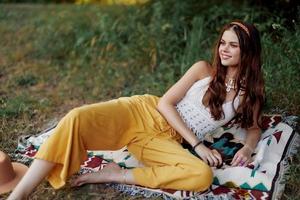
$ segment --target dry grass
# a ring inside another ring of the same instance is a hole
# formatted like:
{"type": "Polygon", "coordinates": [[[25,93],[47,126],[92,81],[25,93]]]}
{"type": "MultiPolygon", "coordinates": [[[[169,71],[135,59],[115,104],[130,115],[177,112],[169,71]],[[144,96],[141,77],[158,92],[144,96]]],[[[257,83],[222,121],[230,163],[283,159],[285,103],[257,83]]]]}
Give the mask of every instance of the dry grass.
{"type": "MultiPolygon", "coordinates": [[[[234,12],[224,5],[223,11],[218,8],[207,11],[206,15],[211,15],[212,22],[205,22],[206,16],[201,16],[192,22],[185,23],[191,16],[184,18],[185,10],[176,11],[172,19],[171,13],[163,15],[166,11],[164,7],[158,3],[150,12],[132,8],[124,9],[119,7],[113,8],[99,8],[94,6],[50,5],[1,5],[0,10],[0,125],[0,149],[11,154],[17,146],[17,139],[20,135],[29,134],[35,134],[44,129],[51,120],[60,118],[71,108],[120,96],[126,96],[134,94],[150,93],[160,95],[172,84],[195,59],[209,59],[210,52],[208,44],[215,38],[216,34],[208,34],[220,26],[213,24],[220,19],[220,23],[228,19],[228,13],[233,14],[236,19],[251,13],[247,7],[234,12]],[[207,27],[207,31],[198,32],[203,35],[199,38],[188,29],[191,25],[198,27],[207,27]],[[191,36],[188,41],[183,34],[186,30],[191,36]],[[192,44],[203,45],[197,49],[192,44]]],[[[299,92],[299,77],[294,74],[299,74],[299,56],[296,52],[299,48],[299,42],[297,38],[291,43],[294,34],[299,35],[299,30],[294,33],[287,32],[287,36],[279,41],[266,37],[273,21],[268,21],[259,25],[263,32],[263,42],[268,56],[265,63],[267,90],[269,99],[267,111],[276,106],[280,112],[284,110],[293,115],[299,115],[300,111],[299,92]],[[274,69],[275,62],[281,63],[279,67],[274,69]],[[278,51],[285,51],[284,55],[278,55],[278,51]]],[[[75,189],[67,187],[61,190],[55,191],[45,182],[37,188],[30,199],[144,199],[144,197],[124,195],[104,185],[90,185],[75,189]]],[[[299,160],[298,156],[293,166],[283,199],[299,198],[299,160]]],[[[254,11],[252,18],[259,20],[260,14],[254,11]]],[[[273,33],[276,37],[276,30],[272,30],[273,33]]]]}

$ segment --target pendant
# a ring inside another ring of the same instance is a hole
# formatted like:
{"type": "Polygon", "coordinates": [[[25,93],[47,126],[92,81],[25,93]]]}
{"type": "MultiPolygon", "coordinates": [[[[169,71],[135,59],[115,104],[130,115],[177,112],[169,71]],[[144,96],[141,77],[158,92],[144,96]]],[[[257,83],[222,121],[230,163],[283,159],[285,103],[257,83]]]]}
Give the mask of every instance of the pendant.
{"type": "Polygon", "coordinates": [[[227,83],[225,83],[226,89],[227,94],[229,92],[230,92],[231,89],[235,89],[235,80],[233,79],[229,79],[227,83]]]}
{"type": "Polygon", "coordinates": [[[226,91],[227,93],[230,92],[231,88],[227,86],[227,83],[226,86],[226,91]]]}

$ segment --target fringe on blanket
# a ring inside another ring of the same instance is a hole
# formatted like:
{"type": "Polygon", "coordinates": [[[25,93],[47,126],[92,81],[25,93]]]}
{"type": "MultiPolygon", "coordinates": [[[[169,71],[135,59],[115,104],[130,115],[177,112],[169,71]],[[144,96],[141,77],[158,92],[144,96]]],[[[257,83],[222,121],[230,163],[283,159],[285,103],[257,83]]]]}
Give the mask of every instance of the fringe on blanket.
{"type": "Polygon", "coordinates": [[[294,130],[299,133],[299,128],[300,130],[299,124],[299,120],[300,120],[298,116],[296,116],[290,115],[290,116],[285,113],[283,113],[282,116],[282,122],[286,123],[294,129],[292,130],[294,130]]]}
{"type": "MultiPolygon", "coordinates": [[[[123,184],[110,184],[111,187],[119,191],[127,194],[133,196],[137,195],[141,195],[147,198],[153,197],[153,198],[157,197],[161,197],[165,200],[176,200],[179,198],[174,196],[175,197],[170,196],[170,193],[166,194],[165,194],[160,191],[161,192],[157,192],[154,190],[149,189],[145,190],[146,189],[141,187],[123,184]]],[[[205,195],[191,196],[187,197],[182,199],[182,200],[186,199],[191,200],[234,200],[234,199],[231,195],[227,194],[218,195],[218,196],[211,194],[203,194],[205,195]]]]}
{"type": "Polygon", "coordinates": [[[292,128],[294,132],[293,136],[291,139],[290,143],[292,144],[291,146],[286,153],[285,159],[284,160],[285,166],[288,166],[290,164],[292,164],[292,159],[300,149],[300,137],[299,133],[300,133],[299,117],[295,116],[287,116],[283,115],[283,117],[282,121],[292,127],[292,128]]]}
{"type": "Polygon", "coordinates": [[[32,164],[33,159],[29,157],[26,157],[20,154],[12,153],[12,154],[10,153],[8,154],[9,156],[12,160],[12,161],[17,162],[19,162],[28,166],[30,166],[31,162],[32,164]]]}
{"type": "Polygon", "coordinates": [[[276,200],[279,199],[275,196],[279,196],[281,197],[283,195],[286,184],[285,183],[290,175],[290,170],[293,158],[300,149],[300,136],[298,131],[296,130],[299,130],[299,126],[297,122],[299,118],[295,116],[290,116],[283,118],[283,122],[287,123],[289,125],[293,128],[294,132],[290,142],[292,144],[291,146],[286,153],[285,159],[281,162],[281,167],[279,168],[281,170],[278,175],[282,177],[278,177],[279,181],[281,179],[283,183],[281,184],[275,184],[275,188],[273,189],[277,195],[273,195],[272,200],[276,200]]]}

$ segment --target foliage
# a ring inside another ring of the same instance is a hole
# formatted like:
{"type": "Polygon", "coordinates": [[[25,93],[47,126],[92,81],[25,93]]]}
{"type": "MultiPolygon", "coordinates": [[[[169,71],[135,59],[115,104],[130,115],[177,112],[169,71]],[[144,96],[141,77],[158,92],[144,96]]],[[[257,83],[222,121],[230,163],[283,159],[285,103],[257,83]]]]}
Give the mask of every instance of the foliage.
{"type": "Polygon", "coordinates": [[[102,5],[112,5],[116,4],[125,5],[135,5],[147,3],[150,0],[75,0],[75,3],[80,4],[85,4],[96,3],[102,5]]]}
{"type": "MultiPolygon", "coordinates": [[[[210,60],[213,44],[222,25],[234,19],[242,19],[256,24],[261,33],[264,57],[264,68],[268,101],[265,112],[285,112],[298,116],[300,112],[299,66],[300,62],[300,42],[299,38],[300,30],[297,20],[293,22],[266,9],[235,1],[209,1],[188,0],[184,1],[162,0],[153,1],[137,7],[131,6],[65,5],[1,5],[0,10],[0,118],[1,122],[0,133],[0,148],[9,152],[13,152],[17,142],[16,138],[21,134],[36,133],[51,119],[60,117],[71,108],[87,103],[92,103],[122,96],[147,93],[162,95],[195,61],[203,59],[210,60]]],[[[52,196],[52,190],[48,188],[40,188],[36,193],[40,194],[46,191],[52,196]]],[[[284,196],[291,197],[296,190],[288,189],[284,196]]],[[[291,177],[299,177],[299,170],[291,171],[291,177]]],[[[295,179],[291,178],[290,183],[297,183],[295,179]]],[[[62,192],[61,196],[67,195],[62,192]]]]}

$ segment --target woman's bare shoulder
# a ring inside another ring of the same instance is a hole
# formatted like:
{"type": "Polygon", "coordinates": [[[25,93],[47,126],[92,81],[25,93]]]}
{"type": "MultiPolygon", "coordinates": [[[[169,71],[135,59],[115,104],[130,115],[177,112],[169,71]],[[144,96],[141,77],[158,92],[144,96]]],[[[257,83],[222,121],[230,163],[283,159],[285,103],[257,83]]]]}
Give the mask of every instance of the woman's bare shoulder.
{"type": "Polygon", "coordinates": [[[194,63],[192,67],[196,69],[194,70],[199,72],[197,73],[199,77],[199,79],[202,79],[212,75],[213,72],[212,67],[210,63],[204,60],[201,60],[194,63]]]}

